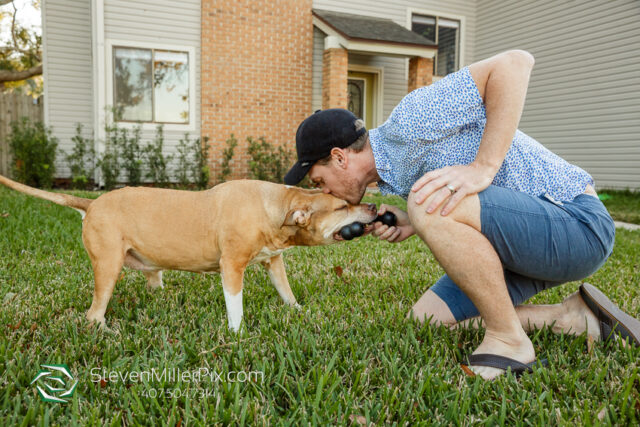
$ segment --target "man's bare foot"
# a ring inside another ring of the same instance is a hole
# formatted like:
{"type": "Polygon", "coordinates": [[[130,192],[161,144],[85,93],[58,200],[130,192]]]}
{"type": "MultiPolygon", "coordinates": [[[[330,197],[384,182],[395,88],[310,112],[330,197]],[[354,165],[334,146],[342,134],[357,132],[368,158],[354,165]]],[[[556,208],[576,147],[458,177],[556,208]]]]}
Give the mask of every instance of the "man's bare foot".
{"type": "Polygon", "coordinates": [[[585,332],[596,341],[603,339],[600,332],[599,322],[596,316],[589,308],[579,294],[579,292],[575,292],[564,300],[562,303],[565,313],[554,325],[552,330],[557,333],[565,333],[579,335],[585,332]]]}
{"type": "MultiPolygon", "coordinates": [[[[535,352],[532,344],[529,338],[523,330],[519,328],[515,335],[508,335],[497,333],[487,330],[484,338],[481,344],[472,354],[489,354],[502,356],[510,358],[525,364],[535,361],[535,352]]],[[[471,371],[485,379],[490,380],[505,373],[504,370],[491,367],[474,365],[468,367],[471,371]]]]}

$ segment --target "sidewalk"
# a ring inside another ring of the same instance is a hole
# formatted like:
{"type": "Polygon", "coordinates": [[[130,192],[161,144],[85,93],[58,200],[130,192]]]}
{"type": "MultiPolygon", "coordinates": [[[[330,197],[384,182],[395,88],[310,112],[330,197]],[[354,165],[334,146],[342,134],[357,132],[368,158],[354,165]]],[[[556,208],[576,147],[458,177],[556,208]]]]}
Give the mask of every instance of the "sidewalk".
{"type": "Polygon", "coordinates": [[[640,229],[640,225],[622,222],[618,221],[614,221],[616,228],[623,228],[629,230],[638,230],[640,229]]]}

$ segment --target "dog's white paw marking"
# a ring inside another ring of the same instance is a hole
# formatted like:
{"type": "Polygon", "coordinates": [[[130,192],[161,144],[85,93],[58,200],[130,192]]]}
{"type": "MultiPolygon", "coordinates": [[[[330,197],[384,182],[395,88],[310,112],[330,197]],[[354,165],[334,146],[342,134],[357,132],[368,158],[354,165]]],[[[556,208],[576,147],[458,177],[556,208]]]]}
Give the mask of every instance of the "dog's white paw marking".
{"type": "Polygon", "coordinates": [[[242,293],[241,289],[237,294],[233,295],[223,288],[223,292],[224,294],[227,311],[229,329],[234,332],[238,332],[242,321],[243,314],[242,293]]]}

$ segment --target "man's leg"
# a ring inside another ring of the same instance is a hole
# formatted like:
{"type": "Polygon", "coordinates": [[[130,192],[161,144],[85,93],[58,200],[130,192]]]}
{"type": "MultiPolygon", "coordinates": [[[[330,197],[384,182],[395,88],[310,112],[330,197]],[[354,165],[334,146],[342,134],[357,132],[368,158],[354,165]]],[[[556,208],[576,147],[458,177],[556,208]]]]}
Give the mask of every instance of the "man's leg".
{"type": "MultiPolygon", "coordinates": [[[[431,214],[426,213],[426,208],[429,204],[429,199],[422,205],[415,204],[414,193],[410,193],[407,206],[410,219],[416,232],[428,246],[438,261],[447,273],[471,300],[480,313],[486,327],[485,337],[473,354],[487,353],[499,355],[511,358],[523,363],[532,362],[535,358],[535,352],[532,344],[521,325],[508,293],[501,261],[493,246],[481,232],[481,209],[478,195],[471,195],[462,200],[453,212],[446,216],[440,215],[440,208],[431,214]]],[[[473,371],[484,378],[489,379],[501,374],[502,370],[486,367],[472,367],[473,371]]]]}
{"type": "MultiPolygon", "coordinates": [[[[584,302],[577,291],[559,304],[547,305],[519,305],[515,309],[523,329],[527,332],[547,326],[551,327],[553,332],[568,334],[579,335],[585,332],[596,340],[600,340],[600,330],[597,318],[584,302]]],[[[427,290],[415,304],[409,314],[414,319],[420,322],[429,321],[435,325],[443,324],[453,328],[474,326],[479,327],[483,325],[481,317],[474,317],[458,322],[448,305],[432,290],[427,290]]]]}

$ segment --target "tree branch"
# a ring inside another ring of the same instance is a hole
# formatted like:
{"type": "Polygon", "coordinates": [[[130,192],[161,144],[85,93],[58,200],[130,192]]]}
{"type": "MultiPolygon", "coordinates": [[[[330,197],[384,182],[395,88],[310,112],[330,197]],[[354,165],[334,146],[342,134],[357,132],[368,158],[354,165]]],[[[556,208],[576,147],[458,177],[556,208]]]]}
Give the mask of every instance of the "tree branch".
{"type": "Polygon", "coordinates": [[[16,71],[4,70],[0,70],[0,83],[17,81],[24,80],[28,78],[42,74],[43,69],[42,64],[38,65],[30,68],[31,69],[16,71]]]}

